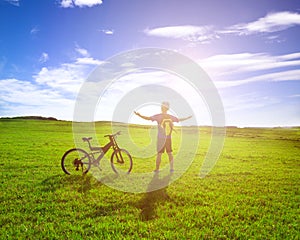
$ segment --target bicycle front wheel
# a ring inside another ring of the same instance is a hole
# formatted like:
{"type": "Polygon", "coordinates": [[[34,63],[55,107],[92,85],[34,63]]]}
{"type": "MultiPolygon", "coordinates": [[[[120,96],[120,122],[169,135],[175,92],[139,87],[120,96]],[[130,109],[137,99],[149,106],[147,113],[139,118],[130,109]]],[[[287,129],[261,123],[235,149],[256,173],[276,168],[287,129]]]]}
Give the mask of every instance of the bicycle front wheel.
{"type": "Polygon", "coordinates": [[[69,175],[79,175],[86,174],[89,170],[91,166],[91,163],[90,158],[88,154],[85,150],[77,148],[75,148],[68,150],[63,156],[61,162],[61,166],[64,172],[69,175]]]}
{"type": "Polygon", "coordinates": [[[129,173],[131,172],[133,163],[132,162],[132,158],[128,151],[124,149],[119,149],[114,151],[111,157],[111,166],[114,172],[117,173],[129,173]]]}

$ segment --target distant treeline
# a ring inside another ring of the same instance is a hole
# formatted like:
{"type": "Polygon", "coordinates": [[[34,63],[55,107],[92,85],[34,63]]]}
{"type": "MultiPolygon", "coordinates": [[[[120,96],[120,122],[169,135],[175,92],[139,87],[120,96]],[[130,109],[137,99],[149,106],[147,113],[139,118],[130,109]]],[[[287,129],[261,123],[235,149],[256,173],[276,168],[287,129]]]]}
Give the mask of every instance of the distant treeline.
{"type": "Polygon", "coordinates": [[[48,120],[53,121],[57,121],[59,120],[53,117],[49,117],[35,116],[19,116],[17,117],[1,117],[1,119],[23,119],[38,120],[48,120]]]}

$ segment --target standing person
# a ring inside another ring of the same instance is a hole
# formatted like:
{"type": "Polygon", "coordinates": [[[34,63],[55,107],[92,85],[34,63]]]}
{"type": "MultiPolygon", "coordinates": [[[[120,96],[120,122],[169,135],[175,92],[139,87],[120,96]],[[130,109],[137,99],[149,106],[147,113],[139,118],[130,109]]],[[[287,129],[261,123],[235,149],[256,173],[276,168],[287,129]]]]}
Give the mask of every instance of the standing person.
{"type": "Polygon", "coordinates": [[[158,125],[157,147],[156,170],[155,168],[154,172],[159,172],[159,168],[160,166],[162,153],[167,152],[169,158],[170,168],[170,172],[174,172],[173,164],[172,143],[172,139],[171,135],[173,130],[173,122],[177,122],[186,120],[192,117],[193,116],[191,116],[184,118],[178,118],[167,113],[169,109],[169,103],[167,102],[162,102],[161,107],[161,113],[154,115],[150,117],[141,115],[140,113],[136,112],[134,112],[136,115],[146,120],[156,121],[158,125]]]}

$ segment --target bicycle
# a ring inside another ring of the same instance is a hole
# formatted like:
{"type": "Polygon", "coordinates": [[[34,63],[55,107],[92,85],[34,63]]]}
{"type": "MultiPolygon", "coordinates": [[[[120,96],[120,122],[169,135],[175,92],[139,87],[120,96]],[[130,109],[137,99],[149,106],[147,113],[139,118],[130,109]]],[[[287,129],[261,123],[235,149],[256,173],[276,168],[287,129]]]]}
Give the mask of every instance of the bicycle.
{"type": "Polygon", "coordinates": [[[80,148],[73,148],[65,152],[61,160],[61,165],[62,169],[65,173],[69,175],[78,174],[86,174],[90,169],[92,165],[96,165],[101,171],[100,165],[100,161],[103,157],[109,150],[110,148],[114,149],[110,159],[112,169],[116,173],[123,172],[130,173],[132,169],[132,157],[128,151],[119,147],[116,141],[116,137],[122,133],[120,131],[114,134],[106,135],[103,137],[109,137],[109,142],[105,146],[101,147],[93,147],[91,144],[92,137],[86,137],[82,138],[83,141],[88,143],[89,148],[91,152],[90,153],[80,148]],[[96,159],[97,153],[99,155],[96,159]]]}

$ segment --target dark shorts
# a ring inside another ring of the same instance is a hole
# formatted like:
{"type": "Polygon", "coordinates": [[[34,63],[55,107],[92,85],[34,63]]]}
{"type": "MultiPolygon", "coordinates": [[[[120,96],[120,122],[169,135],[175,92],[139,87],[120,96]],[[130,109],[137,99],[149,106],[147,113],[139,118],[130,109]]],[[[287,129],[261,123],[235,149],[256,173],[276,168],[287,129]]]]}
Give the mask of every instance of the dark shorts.
{"type": "Polygon", "coordinates": [[[157,141],[157,152],[160,153],[164,153],[166,151],[167,153],[172,152],[172,142],[171,138],[158,138],[157,141]]]}

